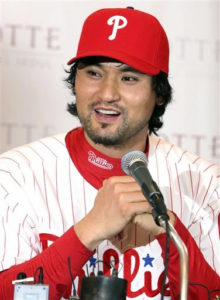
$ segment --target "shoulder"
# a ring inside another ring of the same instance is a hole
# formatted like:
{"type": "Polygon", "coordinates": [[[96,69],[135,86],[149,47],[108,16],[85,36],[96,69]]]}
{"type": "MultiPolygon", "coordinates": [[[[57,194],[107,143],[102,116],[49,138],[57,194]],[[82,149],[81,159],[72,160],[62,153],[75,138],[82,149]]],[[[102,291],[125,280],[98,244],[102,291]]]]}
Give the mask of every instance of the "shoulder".
{"type": "Polygon", "coordinates": [[[166,165],[174,165],[182,170],[189,171],[189,170],[213,176],[219,179],[220,177],[220,173],[219,166],[215,163],[209,161],[187,150],[167,141],[160,137],[151,134],[149,138],[150,146],[149,160],[153,160],[156,159],[160,161],[165,161],[166,165]]]}
{"type": "Polygon", "coordinates": [[[14,162],[15,166],[16,165],[20,163],[25,162],[27,163],[37,156],[43,158],[50,154],[58,155],[63,152],[64,149],[66,149],[65,144],[65,134],[59,134],[50,137],[46,137],[25,145],[19,146],[1,154],[0,155],[0,165],[7,161],[7,166],[10,162],[14,162]]]}
{"type": "Polygon", "coordinates": [[[12,179],[12,177],[22,184],[26,177],[31,174],[33,170],[41,168],[42,164],[47,164],[51,161],[59,158],[68,157],[68,153],[65,144],[65,134],[60,134],[49,137],[44,138],[28,144],[15,148],[1,154],[0,157],[0,180],[7,177],[12,179]]]}

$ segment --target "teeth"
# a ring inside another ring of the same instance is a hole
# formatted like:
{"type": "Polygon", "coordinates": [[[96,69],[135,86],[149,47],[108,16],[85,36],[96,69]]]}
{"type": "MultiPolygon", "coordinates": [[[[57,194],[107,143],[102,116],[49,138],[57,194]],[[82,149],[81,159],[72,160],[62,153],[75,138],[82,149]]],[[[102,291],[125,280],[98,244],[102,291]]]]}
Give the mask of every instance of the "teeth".
{"type": "Polygon", "coordinates": [[[114,115],[118,115],[119,113],[115,111],[109,110],[97,109],[96,111],[99,113],[103,114],[114,115]]]}

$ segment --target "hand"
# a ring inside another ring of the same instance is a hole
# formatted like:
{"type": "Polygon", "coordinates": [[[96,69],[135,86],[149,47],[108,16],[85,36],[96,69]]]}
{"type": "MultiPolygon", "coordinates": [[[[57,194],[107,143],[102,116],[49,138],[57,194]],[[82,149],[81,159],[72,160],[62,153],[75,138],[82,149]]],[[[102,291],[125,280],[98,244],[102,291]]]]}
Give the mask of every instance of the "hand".
{"type": "Polygon", "coordinates": [[[87,216],[74,226],[75,231],[82,243],[93,251],[100,242],[113,236],[122,231],[125,226],[137,215],[149,212],[151,212],[151,207],[143,195],[140,187],[132,177],[128,176],[121,176],[119,177],[112,177],[103,182],[103,186],[99,191],[96,198],[94,206],[87,216]]]}
{"type": "MultiPolygon", "coordinates": [[[[151,213],[145,213],[137,215],[133,218],[133,222],[138,225],[142,228],[145,229],[146,233],[148,233],[154,236],[158,235],[165,232],[165,230],[164,228],[157,225],[156,224],[151,213]]],[[[173,226],[175,222],[175,217],[173,213],[171,211],[167,210],[167,214],[168,214],[170,219],[168,220],[170,221],[173,226]]]]}
{"type": "MultiPolygon", "coordinates": [[[[122,253],[123,253],[129,249],[147,245],[149,243],[153,241],[157,235],[158,235],[165,232],[165,230],[161,227],[156,224],[151,213],[152,209],[153,208],[150,208],[150,212],[136,215],[126,226],[123,230],[123,231],[116,235],[112,238],[110,240],[113,245],[122,253]]],[[[168,212],[168,214],[170,213],[172,212],[168,212]]]]}

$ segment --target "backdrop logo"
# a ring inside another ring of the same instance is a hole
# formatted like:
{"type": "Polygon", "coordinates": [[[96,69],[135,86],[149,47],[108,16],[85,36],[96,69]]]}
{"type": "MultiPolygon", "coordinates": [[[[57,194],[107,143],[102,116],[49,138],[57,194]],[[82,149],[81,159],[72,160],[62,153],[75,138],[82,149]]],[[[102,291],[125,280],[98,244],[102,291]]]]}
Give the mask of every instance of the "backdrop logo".
{"type": "Polygon", "coordinates": [[[0,40],[4,40],[4,44],[7,48],[23,50],[42,50],[59,51],[61,48],[60,34],[61,35],[60,29],[56,26],[50,26],[46,27],[41,25],[36,25],[28,24],[26,25],[15,23],[4,24],[0,31],[0,40]]]}
{"type": "Polygon", "coordinates": [[[117,15],[115,15],[108,19],[107,24],[111,26],[113,26],[112,33],[108,38],[110,40],[114,40],[116,37],[118,30],[124,28],[127,24],[127,19],[125,17],[117,15]]]}

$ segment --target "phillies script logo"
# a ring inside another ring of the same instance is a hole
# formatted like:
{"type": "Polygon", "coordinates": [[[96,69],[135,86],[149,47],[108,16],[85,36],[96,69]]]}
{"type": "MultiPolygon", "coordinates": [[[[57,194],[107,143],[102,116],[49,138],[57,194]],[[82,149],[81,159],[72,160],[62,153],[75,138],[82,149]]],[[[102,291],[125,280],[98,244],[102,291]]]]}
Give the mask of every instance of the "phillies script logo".
{"type": "MultiPolygon", "coordinates": [[[[160,294],[162,283],[163,273],[161,273],[157,281],[156,286],[152,278],[152,272],[148,271],[143,272],[142,276],[144,277],[144,285],[135,290],[132,286],[133,282],[140,280],[140,273],[138,276],[138,272],[140,265],[140,257],[138,253],[135,249],[130,249],[124,253],[123,258],[123,277],[128,281],[127,290],[127,297],[131,298],[135,298],[141,295],[144,295],[149,298],[154,297],[160,294]]],[[[113,260],[116,262],[115,267],[120,269],[119,260],[119,256],[116,250],[110,248],[105,251],[102,256],[103,257],[98,259],[105,262],[103,265],[103,271],[106,276],[110,276],[110,270],[108,265],[111,265],[113,260]]],[[[52,234],[40,234],[40,238],[42,245],[42,249],[45,250],[51,243],[55,241],[58,237],[52,234]]],[[[88,273],[82,269],[78,274],[78,285],[77,290],[79,296],[80,293],[81,281],[84,276],[88,276],[88,273]]],[[[90,267],[94,270],[93,266],[97,260],[93,256],[87,264],[90,263],[89,267],[90,267]]],[[[170,296],[169,285],[167,282],[164,294],[166,296],[170,296]]],[[[92,271],[89,275],[95,274],[92,271]]],[[[70,293],[71,287],[67,294],[70,293]]]]}
{"type": "Polygon", "coordinates": [[[109,163],[104,159],[96,156],[94,152],[93,151],[89,151],[88,154],[89,154],[88,161],[94,165],[103,169],[111,170],[113,167],[113,165],[109,163]]]}
{"type": "Polygon", "coordinates": [[[110,40],[114,40],[116,38],[117,32],[120,29],[124,28],[127,24],[127,19],[123,16],[115,15],[108,19],[107,24],[111,26],[113,26],[112,33],[108,38],[110,40]]]}

